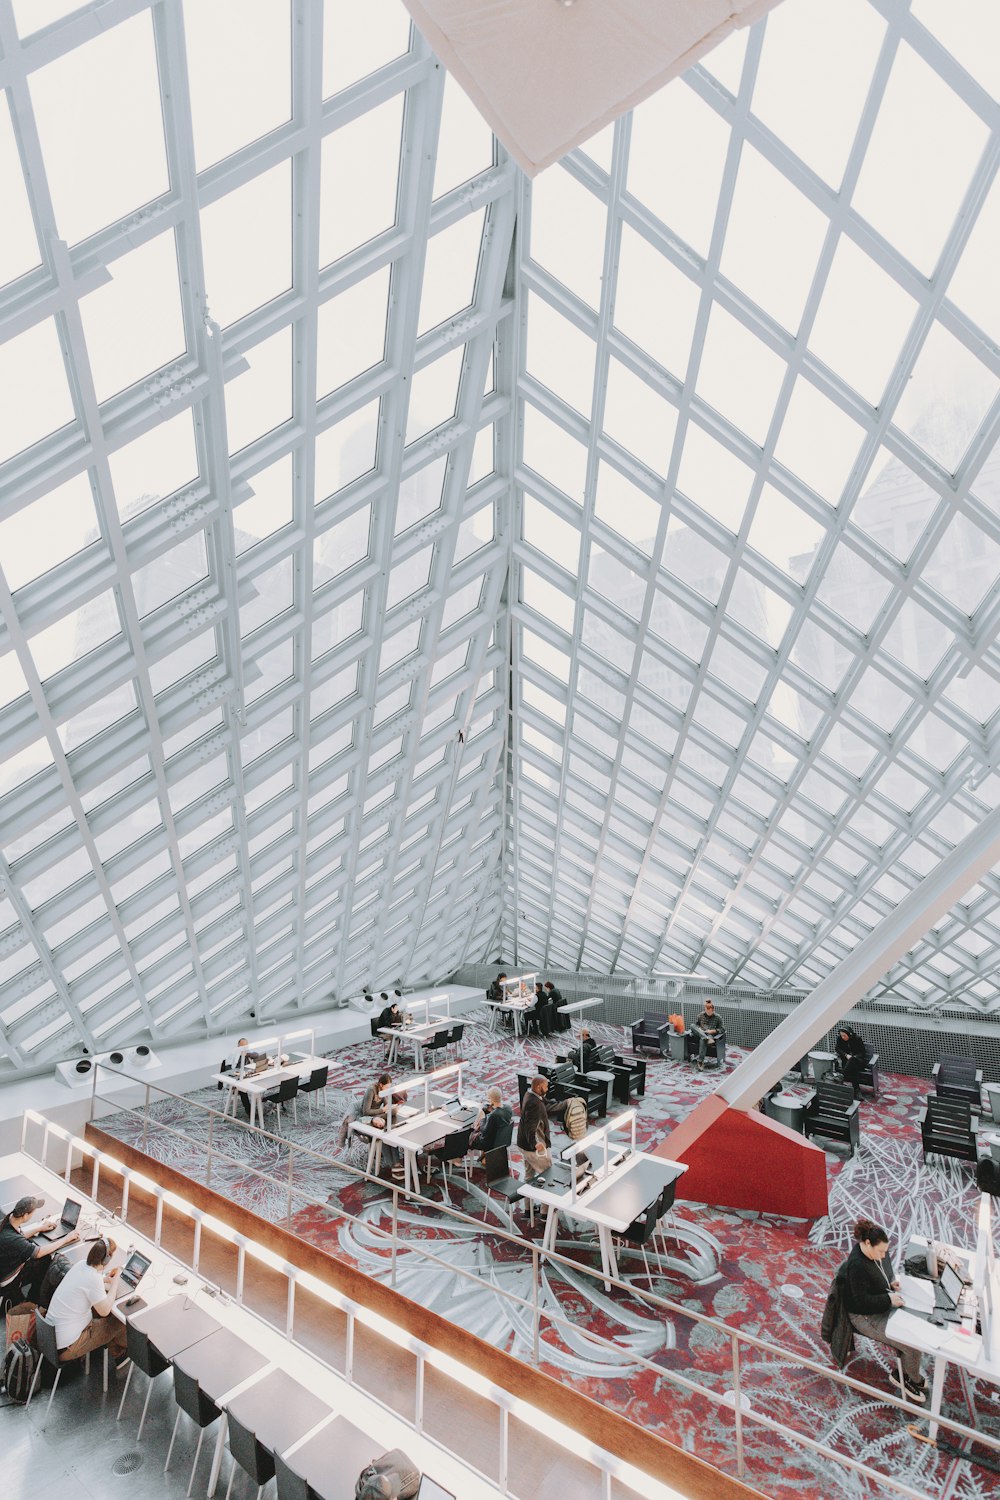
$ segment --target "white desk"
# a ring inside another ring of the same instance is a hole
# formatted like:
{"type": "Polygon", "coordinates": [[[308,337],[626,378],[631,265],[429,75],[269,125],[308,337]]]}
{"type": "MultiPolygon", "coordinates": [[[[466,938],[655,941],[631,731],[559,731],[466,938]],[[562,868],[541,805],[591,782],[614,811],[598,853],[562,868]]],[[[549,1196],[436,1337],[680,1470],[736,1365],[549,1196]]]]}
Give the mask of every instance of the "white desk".
{"type": "MultiPolygon", "coordinates": [[[[618,1277],[618,1268],[612,1238],[613,1233],[623,1233],[656,1199],[662,1190],[687,1170],[687,1165],[637,1151],[627,1153],[624,1160],[605,1175],[596,1179],[574,1197],[569,1182],[550,1180],[548,1171],[522,1186],[519,1196],[548,1207],[543,1249],[554,1251],[560,1212],[583,1220],[597,1227],[605,1278],[618,1277]]],[[[605,1280],[605,1289],[610,1291],[610,1280],[605,1280]]],[[[548,1170],[558,1173],[558,1166],[548,1170]]]]}
{"type": "Polygon", "coordinates": [[[520,1037],[522,1033],[522,1023],[525,1013],[534,1007],[534,1000],[513,999],[501,1001],[485,1001],[493,1013],[491,1025],[495,1030],[498,1012],[505,1011],[509,1012],[512,1019],[515,1037],[520,1037]]]}
{"type": "MultiPolygon", "coordinates": [[[[936,1442],[938,1427],[936,1418],[940,1416],[946,1367],[951,1363],[994,1385],[1000,1385],[1000,1361],[989,1359],[982,1339],[975,1332],[976,1304],[968,1290],[962,1305],[963,1316],[961,1324],[948,1323],[940,1327],[914,1316],[903,1308],[891,1312],[887,1324],[887,1333],[933,1359],[933,1365],[929,1410],[929,1439],[936,1442]]],[[[975,1252],[945,1245],[944,1250],[962,1259],[971,1277],[975,1270],[975,1252]]],[[[907,1297],[914,1279],[904,1275],[899,1276],[902,1294],[907,1297]]],[[[916,1286],[927,1288],[931,1284],[917,1280],[916,1286]]]]}
{"type": "Polygon", "coordinates": [[[448,1017],[431,1017],[427,1022],[403,1027],[391,1027],[379,1028],[378,1034],[390,1041],[387,1065],[393,1064],[397,1060],[400,1047],[408,1045],[412,1048],[414,1069],[421,1069],[423,1059],[423,1046],[434,1038],[440,1031],[451,1031],[451,1023],[448,1017]]]}
{"type": "MultiPolygon", "coordinates": [[[[430,1469],[463,1500],[500,1500],[500,1492],[452,1454],[440,1451],[424,1436],[287,1337],[284,1332],[229,1298],[210,1295],[200,1275],[127,1224],[108,1219],[100,1204],[73,1186],[69,1191],[82,1202],[86,1219],[98,1220],[123,1248],[130,1246],[148,1256],[152,1263],[138,1290],[148,1307],[134,1314],[136,1325],[165,1321],[161,1308],[175,1298],[179,1316],[170,1325],[176,1332],[172,1361],[194,1368],[212,1364],[210,1345],[218,1349],[211,1396],[223,1409],[207,1493],[215,1493],[227,1432],[226,1409],[260,1384],[262,1396],[273,1386],[279,1396],[295,1395],[298,1387],[322,1405],[321,1429],[334,1417],[344,1417],[366,1432],[370,1446],[367,1458],[398,1445],[422,1468],[430,1469]],[[181,1337],[184,1325],[191,1323],[192,1343],[181,1337]],[[227,1384],[227,1369],[234,1378],[227,1384]],[[186,1279],[178,1286],[176,1276],[186,1279]]],[[[21,1152],[0,1158],[0,1180],[27,1180],[35,1193],[61,1205],[67,1194],[66,1181],[21,1152]]],[[[286,1449],[293,1453],[310,1440],[318,1425],[314,1421],[308,1432],[296,1438],[286,1449]]],[[[355,1474],[344,1478],[345,1493],[353,1493],[355,1474]]],[[[434,1486],[425,1479],[424,1486],[433,1494],[434,1486]]]]}
{"type": "Polygon", "coordinates": [[[443,1108],[415,1114],[391,1130],[380,1132],[384,1141],[402,1151],[404,1163],[404,1191],[418,1194],[420,1186],[417,1154],[448,1135],[457,1133],[470,1127],[478,1107],[474,1102],[462,1099],[462,1109],[472,1112],[472,1118],[465,1120],[457,1119],[443,1108]]]}
{"type": "Polygon", "coordinates": [[[301,1081],[307,1081],[314,1070],[329,1066],[328,1058],[304,1054],[293,1054],[286,1065],[273,1065],[260,1072],[249,1072],[242,1077],[228,1072],[212,1075],[212,1081],[220,1083],[227,1092],[223,1113],[227,1112],[231,1102],[235,1116],[237,1092],[247,1093],[250,1104],[250,1126],[260,1125],[263,1119],[261,1101],[263,1095],[279,1086],[282,1081],[296,1076],[301,1081]]]}

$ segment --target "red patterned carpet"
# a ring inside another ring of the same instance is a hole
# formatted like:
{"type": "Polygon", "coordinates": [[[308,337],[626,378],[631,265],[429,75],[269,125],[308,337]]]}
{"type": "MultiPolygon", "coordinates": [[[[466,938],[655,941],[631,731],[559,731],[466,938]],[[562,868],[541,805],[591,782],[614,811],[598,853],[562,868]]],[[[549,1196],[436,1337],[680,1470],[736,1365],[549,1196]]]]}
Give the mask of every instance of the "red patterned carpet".
{"type": "MultiPolygon", "coordinates": [[[[741,1355],[741,1390],[752,1410],[930,1495],[966,1500],[996,1500],[1000,1481],[991,1469],[913,1440],[900,1413],[877,1398],[867,1398],[795,1363],[804,1357],[831,1368],[818,1328],[831,1276],[850,1247],[850,1225],[861,1212],[885,1223],[894,1247],[917,1232],[964,1245],[973,1243],[977,1196],[970,1167],[939,1160],[924,1166],[915,1116],[929,1085],[920,1080],[884,1075],[881,1099],[862,1103],[862,1144],[853,1162],[842,1149],[828,1152],[831,1216],[813,1224],[678,1203],[662,1253],[650,1257],[651,1283],[638,1252],[618,1252],[622,1278],[686,1308],[779,1346],[790,1358],[755,1350],[741,1355]]],[[[540,1306],[562,1322],[543,1324],[540,1362],[554,1377],[571,1381],[601,1403],[734,1474],[736,1467],[732,1412],[670,1381],[671,1372],[706,1391],[733,1390],[732,1339],[719,1329],[652,1306],[639,1295],[602,1291],[596,1241],[570,1225],[561,1233],[557,1249],[575,1265],[543,1265],[540,1306]]],[[[479,1222],[473,1227],[423,1203],[400,1208],[396,1289],[521,1358],[532,1356],[531,1315],[503,1296],[506,1291],[531,1300],[531,1272],[524,1250],[491,1231],[504,1221],[474,1174],[471,1186],[456,1172],[449,1188],[453,1205],[479,1222]]],[[[289,1140],[327,1159],[295,1154],[294,1180],[315,1202],[293,1213],[296,1234],[380,1278],[388,1278],[391,1196],[386,1187],[353,1178],[336,1163],[338,1128],[349,1099],[380,1069],[381,1045],[368,1041],[337,1051],[326,1114],[299,1109],[299,1125],[286,1127],[289,1140]]],[[[892,1494],[890,1487],[816,1458],[806,1447],[749,1422],[744,1425],[747,1478],[769,1494],[782,1497],[874,1496],[892,1494]]],[[[286,1218],[287,1146],[234,1127],[226,1132],[231,1164],[213,1162],[212,1186],[276,1223],[286,1218]]],[[[478,1097],[493,1082],[516,1104],[516,1073],[554,1059],[561,1040],[516,1042],[489,1032],[483,1012],[466,1028],[464,1093],[478,1097]]],[[[716,1075],[666,1061],[651,1061],[638,1122],[639,1145],[652,1146],[714,1086],[716,1075]]],[[[219,1094],[207,1089],[183,1104],[164,1099],[152,1113],[190,1138],[149,1133],[149,1153],[203,1180],[204,1103],[216,1108],[219,1094]]],[[[946,1383],[944,1414],[1000,1437],[1000,1392],[984,1383],[965,1383],[952,1370],[946,1383]]],[[[882,1391],[891,1391],[887,1352],[862,1339],[848,1373],[882,1391]]],[[[101,1121],[102,1127],[141,1147],[141,1122],[124,1113],[101,1121]]],[[[621,1029],[597,1026],[597,1037],[622,1045],[621,1029]]],[[[446,1198],[438,1175],[426,1192],[443,1205],[446,1198]]],[[[529,1242],[541,1236],[518,1211],[529,1242]]],[[[363,1166],[363,1154],[340,1158],[363,1166]]]]}

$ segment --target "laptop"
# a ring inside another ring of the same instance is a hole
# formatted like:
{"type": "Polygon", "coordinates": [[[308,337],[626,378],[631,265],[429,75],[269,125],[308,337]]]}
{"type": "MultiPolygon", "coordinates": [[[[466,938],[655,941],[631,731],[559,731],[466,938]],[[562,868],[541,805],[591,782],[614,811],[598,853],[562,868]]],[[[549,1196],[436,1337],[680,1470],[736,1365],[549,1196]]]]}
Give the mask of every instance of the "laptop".
{"type": "MultiPolygon", "coordinates": [[[[151,1260],[137,1251],[132,1251],[119,1276],[118,1293],[115,1299],[116,1305],[120,1305],[135,1294],[142,1279],[151,1266],[151,1260]]],[[[138,1298],[130,1310],[141,1310],[137,1304],[147,1305],[138,1298]]]]}
{"type": "Polygon", "coordinates": [[[951,1264],[943,1263],[939,1281],[935,1284],[908,1277],[900,1280],[906,1311],[917,1317],[936,1324],[961,1322],[959,1304],[965,1286],[961,1277],[951,1264]]]}
{"type": "Polygon", "coordinates": [[[38,1234],[37,1239],[49,1242],[54,1242],[73,1232],[77,1229],[82,1206],[80,1202],[67,1197],[62,1210],[60,1221],[51,1229],[38,1234]]]}

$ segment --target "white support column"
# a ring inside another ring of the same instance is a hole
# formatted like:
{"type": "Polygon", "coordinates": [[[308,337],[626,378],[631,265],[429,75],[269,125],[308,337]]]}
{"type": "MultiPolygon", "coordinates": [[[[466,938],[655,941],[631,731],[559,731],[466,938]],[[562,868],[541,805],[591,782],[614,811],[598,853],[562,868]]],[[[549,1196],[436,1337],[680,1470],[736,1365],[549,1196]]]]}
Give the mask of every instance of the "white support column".
{"type": "Polygon", "coordinates": [[[868,937],[864,939],[834,973],[827,977],[717,1089],[715,1095],[734,1108],[751,1109],[773,1083],[846,1013],[895,962],[979,880],[1000,860],[1000,808],[976,826],[868,937]]]}

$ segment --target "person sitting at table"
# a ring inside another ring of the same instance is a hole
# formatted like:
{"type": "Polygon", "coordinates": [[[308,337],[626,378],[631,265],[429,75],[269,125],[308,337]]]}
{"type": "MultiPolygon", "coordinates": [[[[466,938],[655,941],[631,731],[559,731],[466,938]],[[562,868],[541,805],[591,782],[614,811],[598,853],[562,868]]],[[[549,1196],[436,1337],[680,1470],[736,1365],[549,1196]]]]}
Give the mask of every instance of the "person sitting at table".
{"type": "MultiPolygon", "coordinates": [[[[266,1066],[267,1059],[265,1054],[249,1050],[248,1038],[242,1037],[237,1041],[237,1054],[232,1063],[228,1064],[226,1070],[234,1076],[252,1076],[262,1064],[266,1066]]],[[[243,1111],[249,1119],[251,1113],[250,1096],[246,1091],[237,1089],[236,1093],[243,1111]]]]}
{"type": "MultiPolygon", "coordinates": [[[[919,1352],[887,1334],[889,1315],[904,1304],[888,1253],[888,1239],[885,1229],[868,1219],[860,1218],[854,1225],[855,1244],[846,1263],[846,1284],[844,1288],[844,1303],[851,1325],[857,1333],[889,1347],[900,1356],[903,1372],[901,1388],[905,1397],[919,1405],[926,1402],[927,1388],[922,1376],[919,1352]]],[[[894,1370],[890,1378],[897,1384],[901,1384],[894,1370]]]]}
{"type": "MultiPolygon", "coordinates": [[[[384,1071],[366,1090],[361,1108],[361,1117],[367,1119],[377,1130],[386,1130],[387,1112],[390,1106],[383,1095],[384,1089],[391,1084],[391,1075],[384,1071]]],[[[390,1167],[393,1178],[403,1179],[404,1168],[399,1149],[385,1142],[382,1146],[382,1161],[390,1167]]],[[[391,1101],[396,1096],[390,1096],[391,1101]]]]}
{"type": "Polygon", "coordinates": [[[496,977],[487,990],[487,999],[495,1004],[503,1001],[505,997],[505,990],[504,983],[508,977],[506,972],[501,971],[496,977]]]}
{"type": "Polygon", "coordinates": [[[579,1041],[570,1054],[570,1058],[576,1065],[579,1072],[586,1073],[597,1066],[598,1045],[592,1038],[588,1028],[581,1029],[579,1041]]]}
{"type": "Polygon", "coordinates": [[[71,1267],[54,1293],[48,1311],[49,1321],[54,1324],[60,1362],[74,1360],[108,1344],[119,1371],[126,1362],[126,1329],[124,1323],[112,1315],[118,1291],[119,1268],[107,1269],[114,1247],[114,1241],[99,1239],[91,1247],[85,1261],[81,1260],[71,1267]]]}
{"type": "Polygon", "coordinates": [[[546,1018],[546,999],[542,982],[537,982],[535,986],[534,995],[532,1000],[525,1012],[525,1021],[528,1034],[537,1035],[548,1033],[543,1029],[546,1018]]]}
{"type": "Polygon", "coordinates": [[[45,1205],[41,1197],[22,1196],[0,1222],[0,1285],[10,1292],[16,1285],[24,1288],[27,1299],[37,1303],[41,1284],[49,1267],[51,1254],[79,1240],[79,1232],[75,1230],[56,1241],[37,1243],[36,1238],[40,1233],[53,1229],[59,1221],[57,1215],[31,1224],[32,1216],[45,1205]]]}
{"type": "Polygon", "coordinates": [[[390,1027],[402,1027],[405,1023],[404,1015],[395,999],[390,1002],[387,995],[383,992],[382,999],[385,1005],[379,1015],[377,1023],[377,1028],[390,1027]]]}
{"type": "Polygon", "coordinates": [[[546,981],[544,987],[548,1003],[551,1007],[552,1021],[553,1030],[565,1031],[571,1029],[571,1021],[569,1017],[559,1011],[558,1007],[565,1003],[561,993],[552,981],[546,981]]]}
{"type": "Polygon", "coordinates": [[[479,1112],[474,1122],[469,1142],[469,1149],[485,1153],[497,1147],[509,1146],[513,1135],[513,1115],[511,1107],[503,1103],[502,1095],[499,1087],[491,1086],[487,1091],[485,1106],[479,1112]]]}
{"type": "Polygon", "coordinates": [[[868,1065],[869,1057],[869,1050],[863,1038],[845,1023],[838,1029],[835,1045],[835,1050],[845,1082],[851,1083],[855,1099],[860,1097],[859,1081],[868,1065]]]}
{"type": "Polygon", "coordinates": [[[698,1067],[703,1070],[708,1046],[710,1042],[725,1041],[725,1030],[721,1017],[715,1012],[714,1001],[706,997],[703,1010],[697,1017],[692,1028],[692,1034],[698,1038],[698,1067]]]}

